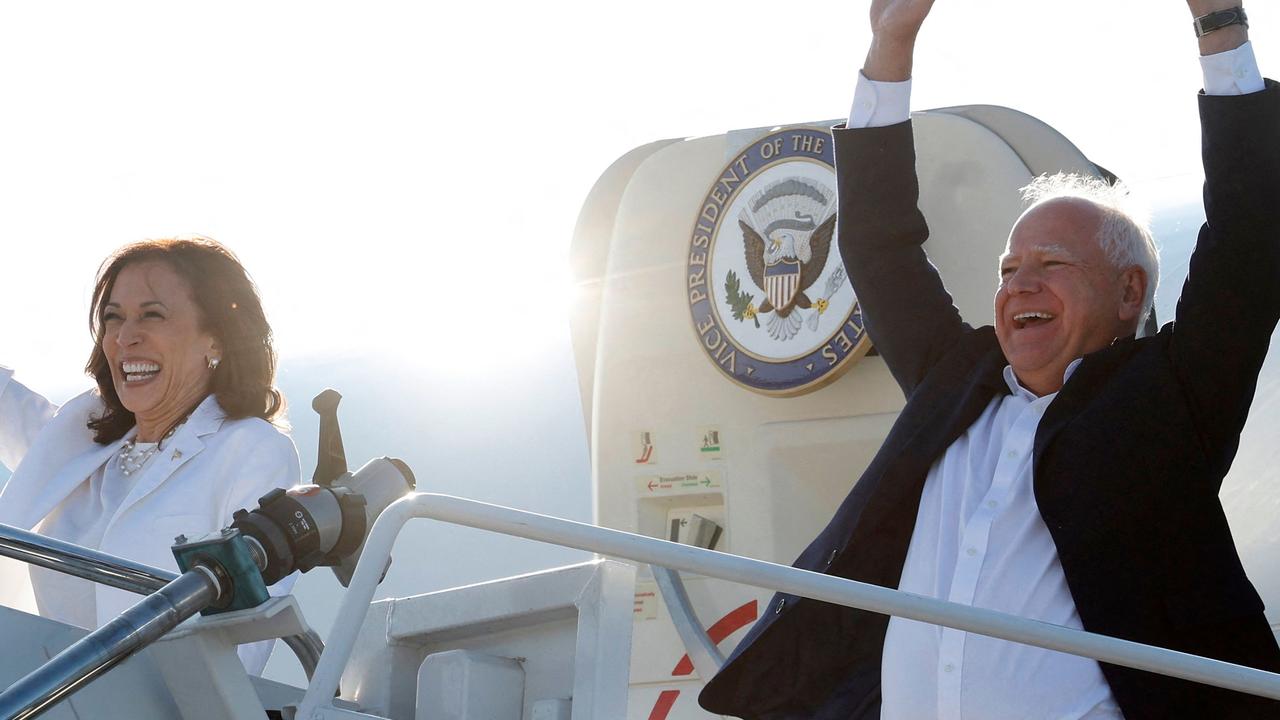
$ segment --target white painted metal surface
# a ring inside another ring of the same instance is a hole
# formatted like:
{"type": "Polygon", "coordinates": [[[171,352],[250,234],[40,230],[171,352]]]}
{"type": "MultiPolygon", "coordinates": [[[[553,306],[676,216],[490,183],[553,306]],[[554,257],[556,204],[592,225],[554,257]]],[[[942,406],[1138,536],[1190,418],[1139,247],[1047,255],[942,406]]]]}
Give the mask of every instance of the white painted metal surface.
{"type": "Polygon", "coordinates": [[[238,644],[302,634],[309,630],[296,599],[292,596],[272,597],[260,607],[209,616],[198,616],[175,629],[151,647],[151,652],[184,720],[260,720],[264,709],[237,654],[238,644]]]}
{"type": "Polygon", "coordinates": [[[342,675],[343,696],[357,703],[364,711],[396,718],[413,718],[418,665],[430,654],[462,649],[508,658],[520,657],[525,674],[524,719],[532,718],[540,706],[543,714],[571,704],[577,717],[621,717],[625,713],[634,572],[633,566],[612,561],[591,562],[410,597],[373,602],[355,641],[351,658],[342,675]]]}
{"type": "Polygon", "coordinates": [[[468,650],[455,649],[428,655],[418,670],[415,720],[521,720],[523,714],[524,672],[519,659],[468,650]]]}
{"type": "Polygon", "coordinates": [[[530,720],[571,720],[571,702],[566,699],[548,699],[535,702],[533,706],[530,720]]]}

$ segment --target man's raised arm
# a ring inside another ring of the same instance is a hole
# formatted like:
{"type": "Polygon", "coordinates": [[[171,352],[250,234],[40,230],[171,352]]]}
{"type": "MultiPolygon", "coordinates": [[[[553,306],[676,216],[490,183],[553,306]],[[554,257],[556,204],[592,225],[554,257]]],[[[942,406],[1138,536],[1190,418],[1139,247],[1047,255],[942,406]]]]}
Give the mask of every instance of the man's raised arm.
{"type": "Polygon", "coordinates": [[[941,356],[959,339],[965,328],[939,276],[922,249],[929,230],[918,208],[919,190],[915,167],[915,153],[909,114],[909,83],[915,41],[934,0],[874,0],[869,13],[873,39],[858,83],[848,128],[834,130],[839,198],[839,244],[848,275],[860,303],[869,334],[904,393],[910,394],[941,356]]]}
{"type": "Polygon", "coordinates": [[[1202,128],[1202,152],[1205,174],[1204,197],[1206,221],[1199,235],[1174,318],[1172,353],[1177,360],[1178,379],[1194,408],[1204,450],[1211,463],[1229,463],[1255,390],[1256,381],[1280,312],[1280,155],[1280,87],[1260,77],[1244,23],[1222,24],[1236,19],[1237,0],[1187,0],[1192,16],[1199,19],[1199,46],[1206,90],[1199,99],[1202,128]]]}

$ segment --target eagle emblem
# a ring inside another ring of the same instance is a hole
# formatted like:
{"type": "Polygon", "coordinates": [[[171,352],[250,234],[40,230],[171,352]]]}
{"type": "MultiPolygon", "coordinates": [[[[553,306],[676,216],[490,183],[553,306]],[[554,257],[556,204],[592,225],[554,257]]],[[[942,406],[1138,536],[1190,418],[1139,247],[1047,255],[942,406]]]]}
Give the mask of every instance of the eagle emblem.
{"type": "Polygon", "coordinates": [[[684,288],[694,335],[706,356],[725,377],[750,390],[777,398],[814,391],[833,380],[871,347],[856,295],[848,283],[836,236],[837,199],[832,138],[825,128],[799,126],[777,128],[734,150],[703,196],[689,236],[684,288]]]}
{"type": "MultiPolygon", "coordinates": [[[[789,340],[797,335],[803,327],[803,316],[798,310],[814,308],[817,315],[825,310],[829,299],[843,281],[843,269],[833,273],[823,294],[815,303],[808,293],[821,276],[826,265],[835,229],[834,192],[813,181],[794,177],[778,181],[764,188],[753,196],[739,214],[738,224],[742,232],[746,265],[752,281],[763,291],[765,298],[758,308],[751,308],[750,316],[772,313],[766,322],[768,333],[776,340],[789,340]]],[[[816,329],[817,319],[815,314],[810,325],[816,329]]]]}

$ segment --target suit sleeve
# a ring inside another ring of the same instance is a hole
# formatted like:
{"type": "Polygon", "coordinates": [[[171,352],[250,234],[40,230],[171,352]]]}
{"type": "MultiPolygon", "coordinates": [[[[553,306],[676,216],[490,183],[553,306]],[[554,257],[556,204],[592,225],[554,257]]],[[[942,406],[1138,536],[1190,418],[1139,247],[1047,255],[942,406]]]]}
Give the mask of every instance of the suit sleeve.
{"type": "MultiPolygon", "coordinates": [[[[296,449],[290,438],[274,429],[262,428],[264,439],[251,446],[245,456],[245,463],[228,497],[228,503],[222,510],[222,518],[219,527],[229,524],[233,513],[240,508],[252,509],[257,506],[258,499],[273,488],[288,488],[300,483],[300,464],[296,449]]],[[[273,639],[242,645],[238,648],[238,655],[247,672],[255,677],[261,675],[276,643],[273,639]]],[[[290,594],[299,574],[294,573],[268,588],[270,595],[276,597],[290,594]]]]}
{"type": "Polygon", "coordinates": [[[839,198],[838,239],[845,267],[863,313],[868,333],[899,385],[908,397],[947,349],[957,341],[967,328],[922,246],[928,237],[928,226],[918,206],[919,193],[912,124],[907,122],[884,127],[834,130],[839,198]]]}
{"type": "Polygon", "coordinates": [[[58,407],[40,395],[30,390],[20,383],[12,379],[13,371],[0,366],[0,462],[11,471],[16,469],[40,431],[54,416],[58,407]]]}
{"type": "Polygon", "coordinates": [[[1197,423],[1206,454],[1212,462],[1230,463],[1280,311],[1280,86],[1269,80],[1263,91],[1241,96],[1200,96],[1206,223],[1202,226],[1176,311],[1171,348],[1174,367],[1197,423]]]}

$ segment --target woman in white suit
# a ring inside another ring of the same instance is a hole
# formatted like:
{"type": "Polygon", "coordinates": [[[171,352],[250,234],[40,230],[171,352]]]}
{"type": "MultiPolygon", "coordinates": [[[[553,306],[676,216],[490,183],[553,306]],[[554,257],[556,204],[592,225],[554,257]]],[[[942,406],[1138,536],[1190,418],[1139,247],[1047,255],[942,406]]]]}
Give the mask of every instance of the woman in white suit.
{"type": "MultiPolygon", "coordinates": [[[[92,298],[90,324],[96,342],[86,369],[98,386],[58,407],[12,379],[12,371],[0,367],[0,460],[14,472],[0,494],[0,522],[147,564],[177,571],[170,549],[176,535],[196,536],[227,526],[235,509],[253,506],[269,489],[299,484],[299,461],[293,443],[272,421],[279,421],[285,402],[274,384],[275,358],[270,330],[253,283],[235,256],[212,239],[144,241],[120,249],[103,263],[92,298]]],[[[34,566],[29,573],[41,616],[94,629],[137,602],[141,596],[34,566]]],[[[270,642],[241,647],[241,657],[250,673],[259,674],[271,650],[270,642]]],[[[273,594],[286,592],[291,581],[273,586],[273,594]]]]}

